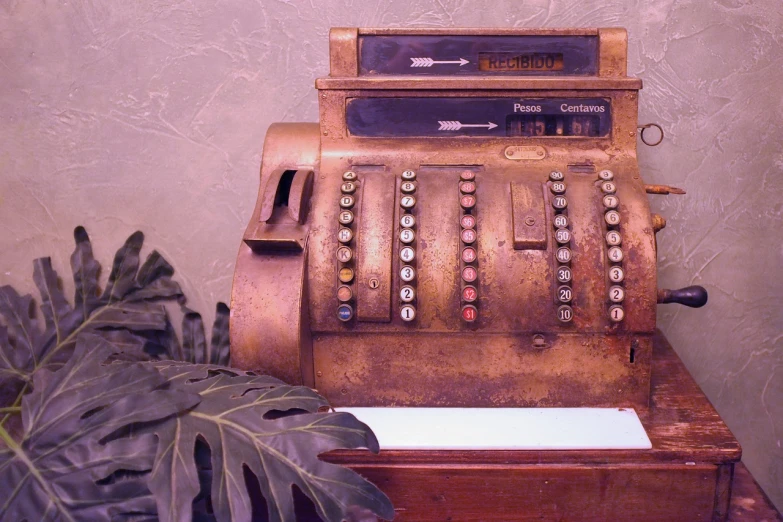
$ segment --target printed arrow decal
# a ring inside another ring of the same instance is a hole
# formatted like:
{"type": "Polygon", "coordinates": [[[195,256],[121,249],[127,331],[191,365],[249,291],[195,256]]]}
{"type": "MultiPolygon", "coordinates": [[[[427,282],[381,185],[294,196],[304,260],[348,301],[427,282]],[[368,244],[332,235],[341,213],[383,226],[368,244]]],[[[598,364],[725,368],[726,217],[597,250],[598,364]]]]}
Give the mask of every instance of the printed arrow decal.
{"type": "Polygon", "coordinates": [[[498,125],[489,121],[487,124],[464,124],[458,121],[438,121],[440,126],[438,130],[443,131],[455,131],[459,130],[463,128],[485,128],[489,130],[496,128],[498,125]]]}
{"type": "Polygon", "coordinates": [[[460,67],[466,64],[471,63],[463,58],[453,61],[437,61],[432,58],[426,57],[418,57],[416,58],[411,58],[412,62],[411,67],[431,67],[437,64],[459,64],[460,67]]]}

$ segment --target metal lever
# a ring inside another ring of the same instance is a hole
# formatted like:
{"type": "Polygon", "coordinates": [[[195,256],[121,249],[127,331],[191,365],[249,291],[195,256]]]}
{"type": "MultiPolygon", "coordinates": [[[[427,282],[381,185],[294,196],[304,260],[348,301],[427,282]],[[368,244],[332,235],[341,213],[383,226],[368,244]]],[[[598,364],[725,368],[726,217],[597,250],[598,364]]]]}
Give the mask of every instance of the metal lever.
{"type": "Polygon", "coordinates": [[[676,303],[695,308],[703,307],[708,302],[708,294],[706,288],[696,285],[678,289],[658,289],[657,301],[659,304],[668,303],[676,303]]]}

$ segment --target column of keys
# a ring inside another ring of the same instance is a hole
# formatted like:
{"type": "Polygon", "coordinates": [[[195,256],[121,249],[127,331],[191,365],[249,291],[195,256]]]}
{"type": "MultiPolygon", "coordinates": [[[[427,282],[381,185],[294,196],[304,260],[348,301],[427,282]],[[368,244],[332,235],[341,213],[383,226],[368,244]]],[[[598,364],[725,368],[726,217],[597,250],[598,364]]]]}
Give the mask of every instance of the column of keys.
{"type": "Polygon", "coordinates": [[[354,218],[353,208],[355,203],[355,194],[357,186],[357,174],[353,171],[345,171],[342,176],[341,193],[339,202],[340,210],[338,217],[340,227],[337,234],[339,246],[337,250],[338,272],[338,280],[337,297],[338,301],[337,316],[340,321],[348,323],[354,316],[354,294],[353,287],[355,274],[354,269],[353,250],[354,232],[353,228],[354,218]]]}
{"type": "Polygon", "coordinates": [[[558,305],[557,312],[557,319],[563,323],[570,323],[573,318],[573,311],[571,304],[573,293],[571,285],[572,277],[572,271],[570,265],[572,254],[570,246],[572,238],[567,212],[566,184],[564,182],[564,174],[558,170],[550,172],[549,189],[553,193],[552,202],[554,213],[553,224],[556,230],[554,235],[557,246],[555,257],[557,262],[556,275],[558,283],[555,298],[558,305]]]}
{"type": "Polygon", "coordinates": [[[416,220],[414,213],[414,209],[416,202],[416,173],[412,170],[405,170],[401,175],[400,190],[401,194],[400,199],[401,212],[400,217],[400,231],[399,238],[400,242],[399,257],[401,262],[400,275],[402,283],[399,294],[400,302],[400,316],[403,321],[410,322],[416,318],[416,270],[415,266],[416,252],[416,234],[415,230],[416,220]]]}
{"type": "Polygon", "coordinates": [[[475,172],[466,169],[460,174],[459,191],[459,200],[462,213],[460,220],[460,258],[461,280],[461,317],[465,322],[472,323],[478,319],[477,299],[478,301],[477,240],[477,222],[475,210],[476,204],[476,187],[475,172]]]}
{"type": "Polygon", "coordinates": [[[616,185],[613,181],[614,175],[611,170],[606,169],[599,172],[600,189],[603,195],[602,200],[605,211],[604,218],[607,228],[606,236],[607,254],[610,265],[608,272],[608,276],[610,283],[608,294],[610,305],[608,313],[610,321],[618,323],[624,320],[624,309],[622,305],[625,295],[625,290],[623,285],[624,277],[624,271],[622,265],[624,254],[622,248],[622,237],[619,229],[621,218],[618,210],[619,206],[619,199],[616,194],[616,185]]]}

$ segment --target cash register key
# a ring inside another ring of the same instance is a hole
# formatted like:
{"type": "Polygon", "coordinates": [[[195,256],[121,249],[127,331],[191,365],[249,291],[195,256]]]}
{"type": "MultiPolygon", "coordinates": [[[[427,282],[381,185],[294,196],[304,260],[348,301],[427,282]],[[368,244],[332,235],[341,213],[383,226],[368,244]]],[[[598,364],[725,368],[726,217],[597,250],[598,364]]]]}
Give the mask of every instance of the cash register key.
{"type": "Polygon", "coordinates": [[[618,305],[614,305],[609,308],[609,319],[614,322],[621,322],[624,318],[624,310],[622,306],[618,305]]]}
{"type": "Polygon", "coordinates": [[[555,170],[550,172],[549,177],[550,180],[555,182],[564,180],[564,174],[560,171],[555,170]]]}
{"type": "Polygon", "coordinates": [[[473,229],[476,224],[476,220],[475,216],[471,215],[463,215],[460,220],[460,224],[463,229],[473,229]]]}
{"type": "Polygon", "coordinates": [[[414,207],[416,200],[414,196],[410,195],[406,195],[401,198],[400,203],[401,206],[406,209],[410,209],[414,207]]]}
{"type": "Polygon", "coordinates": [[[409,322],[414,320],[416,316],[416,310],[414,306],[409,304],[405,304],[407,305],[402,306],[400,310],[400,315],[403,321],[409,322]]]}
{"type": "Polygon", "coordinates": [[[550,186],[550,190],[555,194],[561,194],[565,193],[566,189],[566,187],[565,183],[561,182],[553,182],[550,186]]]}
{"type": "Polygon", "coordinates": [[[608,169],[605,169],[599,172],[599,178],[604,181],[609,181],[613,180],[614,176],[614,175],[612,171],[608,169]]]}
{"type": "Polygon", "coordinates": [[[563,283],[567,283],[571,281],[572,277],[572,273],[571,269],[567,266],[559,266],[557,269],[557,278],[558,282],[563,283]]]}
{"type": "Polygon", "coordinates": [[[408,181],[401,183],[401,191],[404,193],[409,194],[415,192],[416,188],[416,185],[412,182],[406,182],[408,181]]]}
{"type": "Polygon", "coordinates": [[[476,197],[473,195],[463,195],[460,199],[460,204],[463,209],[469,210],[475,207],[476,201],[476,197]]]}
{"type": "Polygon", "coordinates": [[[556,259],[561,263],[566,263],[570,262],[572,255],[571,250],[566,247],[560,247],[556,252],[556,259]]]}
{"type": "Polygon", "coordinates": [[[353,308],[348,304],[341,304],[337,309],[337,315],[339,320],[345,322],[350,321],[353,316],[353,308]]]}
{"type": "Polygon", "coordinates": [[[461,307],[461,315],[463,319],[467,322],[474,322],[478,317],[478,312],[477,308],[473,305],[468,304],[461,307]]]}
{"type": "Polygon", "coordinates": [[[566,285],[561,285],[557,290],[557,298],[559,302],[565,303],[569,303],[572,299],[572,290],[570,286],[566,285]]]}
{"type": "Polygon", "coordinates": [[[616,246],[612,247],[608,250],[608,258],[613,262],[618,262],[618,263],[622,261],[624,256],[623,252],[621,248],[616,246]]]}
{"type": "Polygon", "coordinates": [[[415,238],[415,234],[413,230],[409,228],[403,228],[400,232],[400,241],[407,244],[413,242],[415,238]]]}
{"type": "Polygon", "coordinates": [[[338,278],[340,282],[345,283],[349,283],[353,280],[354,276],[354,270],[349,267],[341,267],[338,273],[338,278]]]}
{"type": "Polygon", "coordinates": [[[400,290],[400,300],[403,302],[408,303],[412,302],[415,298],[415,290],[412,286],[408,285],[403,285],[400,290]]]}
{"type": "Polygon", "coordinates": [[[552,200],[552,204],[555,209],[562,210],[566,208],[567,206],[567,201],[566,197],[561,195],[556,195],[552,200]]]}
{"type": "Polygon", "coordinates": [[[416,275],[415,269],[409,265],[404,265],[400,270],[400,278],[405,282],[410,282],[414,280],[416,275]]]}
{"type": "Polygon", "coordinates": [[[468,244],[472,244],[476,240],[477,236],[475,230],[471,229],[463,229],[461,232],[461,239],[464,243],[468,244]]]}
{"type": "Polygon", "coordinates": [[[408,228],[412,228],[415,224],[415,218],[413,215],[409,214],[405,214],[401,216],[400,221],[400,225],[403,227],[408,228]]]}
{"type": "Polygon", "coordinates": [[[565,228],[561,228],[556,230],[555,234],[555,238],[558,244],[568,244],[571,239],[571,234],[569,230],[565,228]]]}
{"type": "Polygon", "coordinates": [[[350,287],[345,285],[341,285],[343,286],[338,287],[337,293],[337,297],[340,302],[347,302],[351,300],[353,296],[352,291],[350,287]]]}
{"type": "Polygon", "coordinates": [[[614,303],[620,303],[624,300],[625,294],[624,287],[617,285],[615,285],[609,288],[609,299],[614,303]]]}
{"type": "Polygon", "coordinates": [[[601,189],[604,193],[608,194],[612,194],[616,192],[616,186],[613,182],[609,181],[606,181],[601,184],[601,189]]]}
{"type": "Polygon", "coordinates": [[[341,211],[338,217],[338,221],[342,224],[344,225],[348,225],[352,223],[353,221],[353,214],[351,211],[346,210],[342,211],[341,211]]]}
{"type": "Polygon", "coordinates": [[[611,282],[616,283],[621,283],[624,279],[624,273],[623,269],[619,266],[612,266],[609,271],[609,278],[611,282]]]}
{"type": "Polygon", "coordinates": [[[573,311],[570,305],[560,305],[557,310],[557,317],[559,321],[565,323],[570,322],[573,318],[573,311]]]}
{"type": "Polygon", "coordinates": [[[340,207],[344,209],[349,209],[353,207],[355,202],[355,200],[353,196],[349,195],[343,195],[340,199],[340,207]]]}
{"type": "Polygon", "coordinates": [[[476,261],[477,255],[476,250],[471,247],[467,247],[462,250],[461,258],[463,262],[467,263],[471,263],[476,261]]]}
{"type": "Polygon", "coordinates": [[[415,249],[409,246],[405,246],[400,251],[400,258],[403,262],[408,263],[414,260],[415,256],[415,249]]]}
{"type": "Polygon", "coordinates": [[[612,246],[618,246],[621,244],[622,240],[621,234],[615,230],[609,230],[605,236],[607,245],[612,246]]]}
{"type": "Polygon", "coordinates": [[[352,258],[352,250],[348,247],[342,246],[337,249],[337,259],[341,262],[345,263],[349,262],[352,258]]]}
{"type": "Polygon", "coordinates": [[[566,228],[568,225],[568,217],[563,214],[558,214],[554,216],[554,218],[553,223],[556,228],[566,228]]]}
{"type": "Polygon", "coordinates": [[[476,188],[476,184],[471,181],[467,181],[469,182],[461,182],[459,185],[459,189],[462,194],[471,194],[475,193],[476,188]]]}
{"type": "Polygon", "coordinates": [[[404,181],[412,181],[416,179],[416,174],[414,171],[410,170],[406,170],[402,172],[401,177],[404,181]]]}
{"type": "Polygon", "coordinates": [[[473,286],[467,285],[462,290],[462,300],[466,302],[473,302],[477,299],[478,295],[477,289],[473,286]]]}
{"type": "Polygon", "coordinates": [[[344,194],[352,194],[355,192],[356,188],[356,184],[352,182],[344,182],[341,186],[341,192],[344,194]]]}
{"type": "Polygon", "coordinates": [[[357,174],[353,171],[347,171],[343,173],[342,178],[345,181],[355,181],[357,178],[357,174]]]}
{"type": "Polygon", "coordinates": [[[461,180],[466,181],[471,181],[475,179],[475,172],[468,170],[464,170],[466,171],[461,172],[460,177],[461,180]]]}
{"type": "Polygon", "coordinates": [[[608,225],[618,225],[620,222],[620,215],[616,210],[611,210],[605,213],[605,220],[608,225]]]}
{"type": "Polygon", "coordinates": [[[470,283],[474,282],[477,278],[478,274],[476,268],[471,266],[467,266],[462,271],[462,278],[464,282],[470,283]]]}
{"type": "Polygon", "coordinates": [[[338,241],[342,243],[349,243],[353,237],[353,233],[351,229],[347,228],[340,228],[338,232],[338,241]]]}
{"type": "Polygon", "coordinates": [[[617,209],[619,202],[617,196],[611,194],[607,194],[607,195],[603,197],[603,204],[606,209],[617,209]]]}

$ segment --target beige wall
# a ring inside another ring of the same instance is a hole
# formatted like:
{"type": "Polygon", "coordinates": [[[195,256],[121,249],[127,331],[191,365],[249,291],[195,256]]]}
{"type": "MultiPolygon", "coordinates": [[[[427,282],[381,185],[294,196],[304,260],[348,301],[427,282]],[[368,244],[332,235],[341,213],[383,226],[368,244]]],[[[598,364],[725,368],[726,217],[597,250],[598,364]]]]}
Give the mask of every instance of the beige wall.
{"type": "Polygon", "coordinates": [[[683,0],[375,1],[233,0],[229,1],[99,0],[50,1],[6,0],[0,2],[0,282],[31,292],[32,258],[51,254],[62,275],[67,273],[73,227],[83,223],[92,235],[97,254],[107,268],[115,250],[136,228],[145,231],[148,247],[159,249],[174,265],[194,308],[210,314],[215,301],[229,299],[235,252],[255,201],[262,140],[268,124],[277,121],[316,121],[317,109],[313,78],[327,74],[327,33],[330,26],[626,26],[629,31],[630,73],[644,78],[640,120],[661,123],[668,139],[657,149],[640,148],[640,162],[646,181],[686,187],[688,196],[654,197],[653,206],[670,221],[659,237],[661,285],[669,288],[701,283],[710,290],[710,305],[697,311],[671,305],[661,307],[660,323],[698,381],[743,444],[746,463],[779,507],[783,508],[783,276],[782,171],[783,10],[779,0],[683,0]]]}

